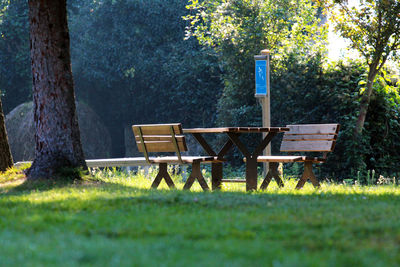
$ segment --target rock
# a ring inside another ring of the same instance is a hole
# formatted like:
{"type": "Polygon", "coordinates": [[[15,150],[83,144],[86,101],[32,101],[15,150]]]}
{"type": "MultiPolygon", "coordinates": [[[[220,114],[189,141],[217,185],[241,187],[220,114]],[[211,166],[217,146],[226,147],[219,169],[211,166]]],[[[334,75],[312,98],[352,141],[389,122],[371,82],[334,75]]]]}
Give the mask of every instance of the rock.
{"type": "MultiPolygon", "coordinates": [[[[6,117],[6,125],[9,142],[14,160],[15,162],[33,160],[35,151],[33,115],[33,102],[28,102],[18,106],[9,113],[6,117]]],[[[111,154],[111,138],[107,129],[103,124],[99,116],[88,106],[82,103],[77,103],[77,112],[81,136],[81,140],[86,159],[101,158],[109,158],[111,154]]]]}

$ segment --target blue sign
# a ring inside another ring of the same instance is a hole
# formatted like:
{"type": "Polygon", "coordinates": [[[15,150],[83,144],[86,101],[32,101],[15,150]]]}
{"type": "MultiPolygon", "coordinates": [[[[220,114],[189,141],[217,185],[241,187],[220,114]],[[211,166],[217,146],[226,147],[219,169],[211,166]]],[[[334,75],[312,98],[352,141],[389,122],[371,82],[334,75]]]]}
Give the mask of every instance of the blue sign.
{"type": "Polygon", "coordinates": [[[267,61],[265,60],[256,60],[255,63],[255,72],[256,92],[256,96],[266,96],[267,94],[267,61]]]}

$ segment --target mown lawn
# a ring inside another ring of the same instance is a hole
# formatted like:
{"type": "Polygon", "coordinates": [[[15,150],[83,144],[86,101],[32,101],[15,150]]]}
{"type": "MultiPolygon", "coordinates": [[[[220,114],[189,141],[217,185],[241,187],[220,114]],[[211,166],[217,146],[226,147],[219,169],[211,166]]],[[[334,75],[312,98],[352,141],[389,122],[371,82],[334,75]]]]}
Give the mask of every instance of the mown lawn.
{"type": "MultiPolygon", "coordinates": [[[[22,180],[14,180],[7,176],[0,177],[0,266],[7,266],[400,266],[400,186],[370,186],[366,187],[323,184],[321,189],[315,191],[310,184],[300,191],[294,190],[295,181],[287,180],[285,189],[278,189],[275,184],[266,192],[245,193],[242,185],[232,185],[224,188],[222,192],[200,192],[199,187],[188,193],[178,190],[149,190],[150,181],[142,175],[130,177],[117,172],[97,173],[95,178],[73,184],[63,184],[27,183],[22,180]]],[[[178,189],[184,184],[178,183],[178,189]]]]}

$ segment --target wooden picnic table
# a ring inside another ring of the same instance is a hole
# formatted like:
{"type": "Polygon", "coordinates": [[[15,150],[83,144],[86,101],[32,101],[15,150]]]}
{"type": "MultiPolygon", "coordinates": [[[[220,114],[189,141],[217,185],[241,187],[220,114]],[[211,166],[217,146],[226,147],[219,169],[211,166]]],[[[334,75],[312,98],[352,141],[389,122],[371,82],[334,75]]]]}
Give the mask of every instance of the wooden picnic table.
{"type": "MultiPolygon", "coordinates": [[[[273,137],[279,133],[289,131],[289,128],[285,127],[222,127],[218,128],[201,128],[183,129],[183,133],[192,135],[204,149],[208,155],[220,158],[222,159],[234,144],[246,158],[246,175],[245,179],[247,191],[257,190],[257,158],[271,141],[273,137]],[[240,135],[246,133],[266,133],[265,137],[262,139],[253,152],[250,152],[247,147],[239,138],[240,135]],[[217,153],[203,137],[203,134],[226,134],[229,138],[219,151],[217,153]]],[[[212,163],[212,190],[221,189],[221,182],[228,181],[233,182],[233,180],[223,180],[223,166],[221,162],[212,163]]]]}

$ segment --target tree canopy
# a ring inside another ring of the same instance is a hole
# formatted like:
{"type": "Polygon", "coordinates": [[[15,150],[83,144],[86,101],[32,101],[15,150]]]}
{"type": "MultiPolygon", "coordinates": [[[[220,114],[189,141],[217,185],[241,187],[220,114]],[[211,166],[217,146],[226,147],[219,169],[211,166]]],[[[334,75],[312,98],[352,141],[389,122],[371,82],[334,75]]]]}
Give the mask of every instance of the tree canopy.
{"type": "Polygon", "coordinates": [[[218,105],[218,124],[223,125],[260,125],[260,115],[256,120],[248,117],[257,114],[261,114],[254,97],[254,91],[253,56],[266,48],[272,51],[274,66],[278,66],[281,59],[291,53],[300,56],[315,55],[321,53],[324,49],[324,41],[326,37],[326,27],[320,24],[320,11],[312,1],[306,0],[291,1],[287,0],[281,1],[258,1],[236,0],[231,1],[219,0],[207,0],[203,1],[189,0],[188,8],[191,13],[184,18],[190,22],[186,30],[186,38],[195,37],[202,45],[210,47],[217,53],[219,61],[223,69],[222,78],[224,82],[224,90],[218,105]]]}
{"type": "Polygon", "coordinates": [[[365,82],[367,87],[363,93],[357,123],[354,134],[359,135],[363,128],[371,96],[373,92],[373,86],[376,76],[390,58],[398,59],[398,53],[400,49],[400,1],[396,0],[367,0],[359,1],[357,5],[350,6],[348,1],[339,0],[325,2],[325,6],[329,11],[334,22],[336,31],[342,36],[351,41],[351,47],[355,49],[361,54],[369,68],[368,76],[365,82]]]}

